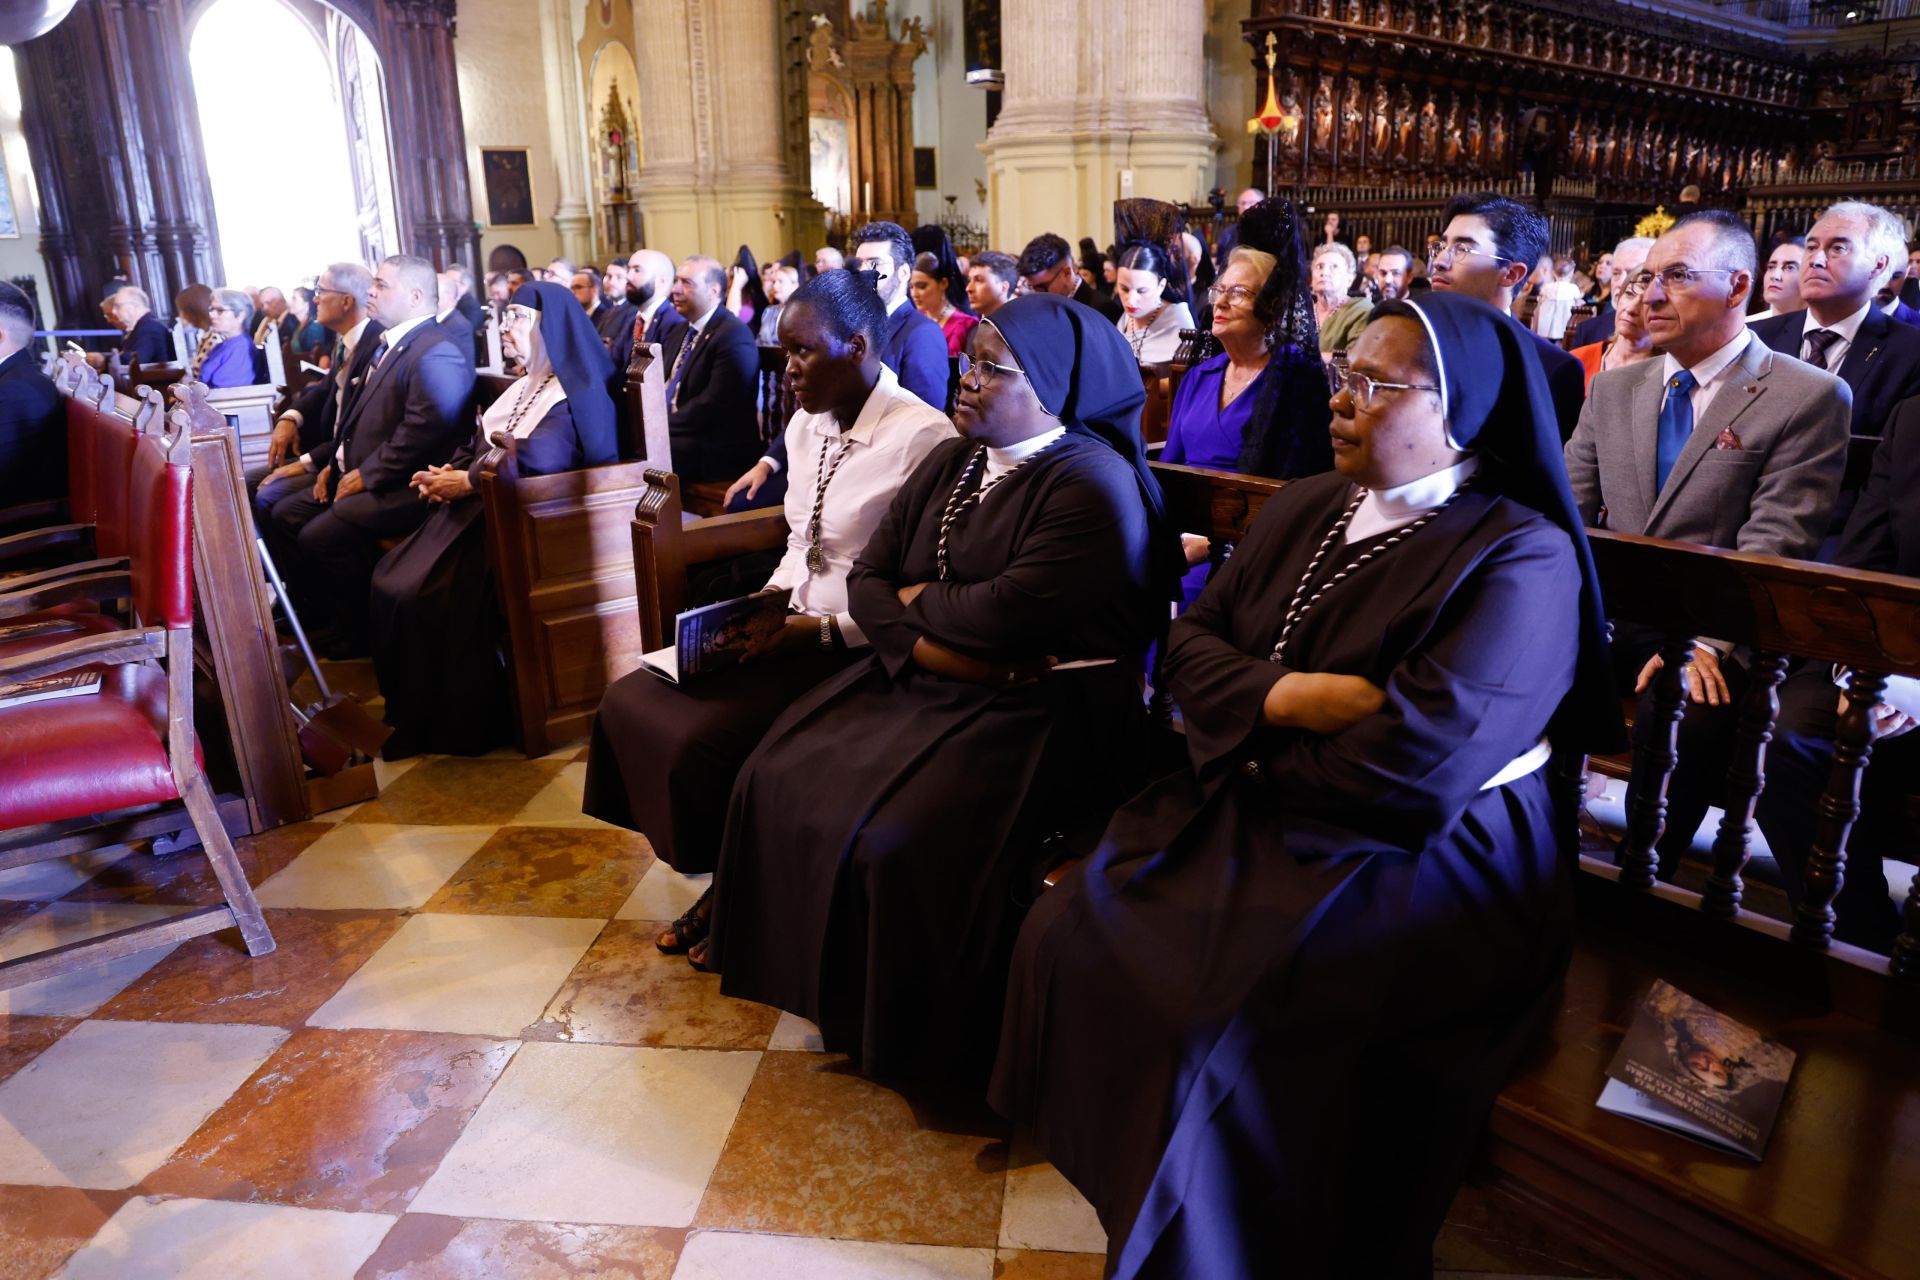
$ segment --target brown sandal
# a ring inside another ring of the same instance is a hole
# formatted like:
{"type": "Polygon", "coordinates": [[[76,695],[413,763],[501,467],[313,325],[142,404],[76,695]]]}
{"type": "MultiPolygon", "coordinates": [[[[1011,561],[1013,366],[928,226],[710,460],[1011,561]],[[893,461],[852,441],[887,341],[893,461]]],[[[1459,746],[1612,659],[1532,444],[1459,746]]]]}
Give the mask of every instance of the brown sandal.
{"type": "Polygon", "coordinates": [[[656,937],[655,946],[662,954],[671,955],[684,954],[707,937],[710,925],[710,904],[713,890],[709,887],[691,908],[669,925],[666,931],[656,937]]]}

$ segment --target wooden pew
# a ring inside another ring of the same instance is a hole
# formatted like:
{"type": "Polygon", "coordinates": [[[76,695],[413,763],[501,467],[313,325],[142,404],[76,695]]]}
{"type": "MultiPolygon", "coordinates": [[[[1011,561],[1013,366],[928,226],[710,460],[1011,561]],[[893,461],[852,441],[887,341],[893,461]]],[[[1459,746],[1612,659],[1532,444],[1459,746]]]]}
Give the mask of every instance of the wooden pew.
{"type": "Polygon", "coordinates": [[[785,542],[788,530],[783,509],[777,507],[715,516],[688,523],[684,517],[678,477],[667,471],[649,468],[645,475],[646,488],[634,512],[630,527],[642,649],[649,651],[669,646],[674,641],[676,616],[687,607],[687,577],[692,568],[778,547],[785,542]]]}
{"type": "MultiPolygon", "coordinates": [[[[485,512],[489,556],[507,632],[518,746],[529,756],[543,755],[561,743],[585,737],[606,686],[635,668],[644,649],[636,601],[630,525],[635,504],[642,502],[648,468],[670,456],[663,363],[657,344],[635,354],[631,377],[641,431],[636,440],[639,456],[604,466],[545,476],[523,476],[517,468],[514,438],[500,434],[482,464],[479,486],[485,512]]],[[[480,397],[490,403],[509,381],[498,375],[483,375],[480,397]]]]}
{"type": "MultiPolygon", "coordinates": [[[[1920,674],[1920,581],[1594,531],[1591,535],[1611,615],[1675,632],[1665,673],[1675,673],[1693,634],[1710,634],[1757,648],[1755,685],[1728,785],[1736,798],[1714,848],[1714,874],[1701,894],[1654,881],[1652,853],[1664,815],[1663,787],[1629,817],[1624,869],[1591,855],[1578,860],[1573,960],[1554,1020],[1496,1103],[1478,1180],[1502,1201],[1634,1276],[1913,1276],[1920,1266],[1920,1130],[1910,1115],[1920,1076],[1920,882],[1907,892],[1904,935],[1892,960],[1830,941],[1829,907],[1844,869],[1846,839],[1867,723],[1860,713],[1842,724],[1833,781],[1823,798],[1809,896],[1789,922],[1743,908],[1740,874],[1748,853],[1746,817],[1764,772],[1760,738],[1771,722],[1771,687],[1780,653],[1854,666],[1862,703],[1886,674],[1920,674]],[[1788,1043],[1800,1056],[1766,1159],[1758,1165],[1709,1153],[1687,1140],[1595,1109],[1605,1070],[1635,1009],[1656,976],[1788,1043]]],[[[1207,532],[1216,554],[1239,539],[1278,481],[1154,464],[1178,526],[1207,532]]],[[[1631,764],[1666,776],[1672,765],[1672,741],[1664,740],[1631,764]]],[[[1679,679],[1662,677],[1663,714],[1679,706],[1679,679]]]]}

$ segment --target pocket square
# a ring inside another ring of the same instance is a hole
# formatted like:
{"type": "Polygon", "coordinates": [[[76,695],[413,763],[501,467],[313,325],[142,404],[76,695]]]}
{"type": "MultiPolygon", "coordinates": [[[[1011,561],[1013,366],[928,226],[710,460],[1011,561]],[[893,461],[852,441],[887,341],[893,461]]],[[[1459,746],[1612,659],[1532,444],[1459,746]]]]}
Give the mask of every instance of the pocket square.
{"type": "Polygon", "coordinates": [[[1717,450],[1726,450],[1741,451],[1744,447],[1739,437],[1730,429],[1723,429],[1716,438],[1713,447],[1717,450]]]}

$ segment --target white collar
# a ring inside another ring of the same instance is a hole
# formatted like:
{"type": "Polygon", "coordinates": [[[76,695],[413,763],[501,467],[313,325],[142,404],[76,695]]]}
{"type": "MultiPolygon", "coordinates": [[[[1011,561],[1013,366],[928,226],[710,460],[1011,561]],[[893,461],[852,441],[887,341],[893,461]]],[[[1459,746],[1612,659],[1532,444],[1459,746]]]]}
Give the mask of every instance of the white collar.
{"type": "Polygon", "coordinates": [[[386,328],[381,335],[381,341],[391,350],[408,334],[425,323],[434,321],[434,316],[430,313],[425,315],[415,317],[386,328]]]}
{"type": "Polygon", "coordinates": [[[1058,440],[1067,431],[1063,425],[1026,440],[1001,448],[989,447],[987,451],[987,475],[991,477],[1013,468],[1058,440]]]}
{"type": "Polygon", "coordinates": [[[1350,543],[1369,539],[1409,524],[1441,506],[1480,469],[1478,456],[1470,455],[1456,464],[1392,488],[1367,492],[1346,531],[1344,539],[1350,543]]]}
{"type": "Polygon", "coordinates": [[[717,304],[700,317],[690,322],[692,328],[696,333],[702,331],[711,320],[720,308],[720,304],[717,304]]]}
{"type": "Polygon", "coordinates": [[[435,313],[435,317],[436,322],[443,323],[457,310],[457,307],[451,307],[435,313]]]}
{"type": "Polygon", "coordinates": [[[1851,345],[1859,329],[1866,319],[1873,306],[1871,297],[1867,302],[1854,313],[1831,325],[1822,325],[1815,317],[1810,309],[1806,309],[1803,334],[1824,328],[1839,335],[1843,339],[1851,345]]]}
{"type": "Polygon", "coordinates": [[[807,426],[815,432],[830,439],[836,439],[844,435],[850,443],[870,444],[879,422],[894,401],[900,397],[901,390],[895,372],[883,364],[878,377],[854,423],[843,433],[837,420],[829,413],[807,415],[807,426]]]}
{"type": "Polygon", "coordinates": [[[1883,306],[1879,308],[1882,313],[1890,316],[1894,314],[1902,301],[1897,294],[1883,306]]]}
{"type": "Polygon", "coordinates": [[[370,322],[370,317],[364,315],[341,337],[349,351],[356,348],[370,322]]]}
{"type": "MultiPolygon", "coordinates": [[[[1751,330],[1743,326],[1741,332],[1728,343],[1691,367],[1688,371],[1693,375],[1697,386],[1704,386],[1717,377],[1743,355],[1749,343],[1754,340],[1751,330]]],[[[1671,354],[1666,354],[1663,365],[1663,383],[1669,384],[1682,367],[1671,354]]]]}

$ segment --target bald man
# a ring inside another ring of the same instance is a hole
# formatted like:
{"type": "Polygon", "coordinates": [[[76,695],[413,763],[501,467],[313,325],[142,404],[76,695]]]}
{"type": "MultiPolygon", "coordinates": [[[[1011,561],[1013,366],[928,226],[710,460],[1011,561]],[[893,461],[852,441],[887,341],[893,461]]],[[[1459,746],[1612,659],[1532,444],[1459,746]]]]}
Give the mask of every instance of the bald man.
{"type": "Polygon", "coordinates": [[[612,351],[617,367],[624,368],[630,361],[632,347],[636,341],[643,344],[658,343],[665,350],[674,345],[678,333],[687,323],[671,303],[675,277],[675,263],[661,251],[642,248],[632,254],[627,265],[626,302],[636,310],[635,323],[624,344],[612,351]]]}

